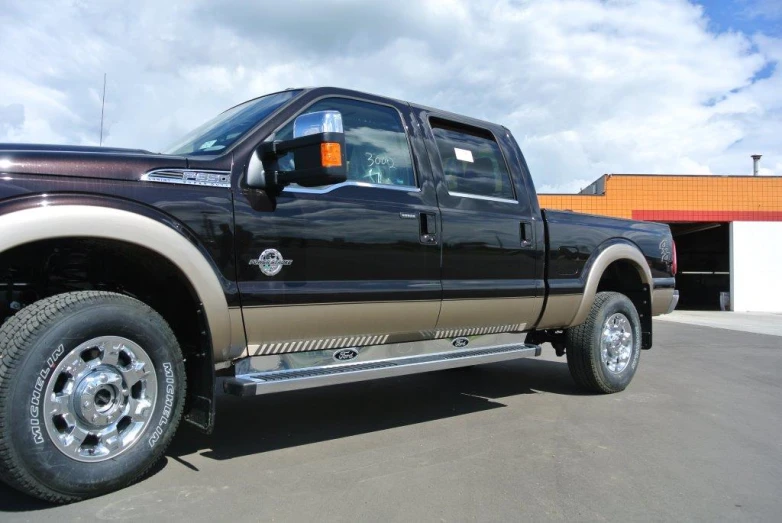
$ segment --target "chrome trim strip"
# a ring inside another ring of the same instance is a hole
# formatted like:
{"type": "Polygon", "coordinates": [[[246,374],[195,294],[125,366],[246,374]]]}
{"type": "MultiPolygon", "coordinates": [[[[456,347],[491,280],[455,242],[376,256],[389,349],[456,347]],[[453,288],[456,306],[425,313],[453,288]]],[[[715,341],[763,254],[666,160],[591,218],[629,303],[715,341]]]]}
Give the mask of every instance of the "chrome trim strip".
{"type": "Polygon", "coordinates": [[[389,334],[384,335],[368,335],[336,338],[318,339],[313,339],[273,343],[267,343],[252,345],[248,345],[248,353],[256,356],[263,355],[298,352],[310,350],[314,350],[316,346],[322,346],[330,349],[333,348],[358,347],[372,345],[382,345],[388,340],[389,334]]]}
{"type": "Polygon", "coordinates": [[[520,332],[526,329],[526,323],[517,323],[517,324],[488,327],[479,327],[463,329],[458,329],[440,330],[435,333],[435,338],[454,338],[464,336],[469,336],[491,334],[505,332],[520,332]]]}
{"type": "Polygon", "coordinates": [[[242,396],[248,396],[348,383],[397,376],[504,361],[540,355],[541,350],[540,346],[521,344],[512,344],[480,349],[469,349],[436,354],[412,356],[366,363],[349,363],[323,368],[316,367],[307,369],[245,374],[224,380],[224,390],[229,393],[242,396]]]}
{"type": "Polygon", "coordinates": [[[497,202],[504,203],[512,203],[518,205],[518,201],[509,199],[478,195],[471,194],[467,193],[455,192],[450,192],[449,190],[449,195],[464,198],[481,200],[497,202]]]}
{"type": "Polygon", "coordinates": [[[288,186],[283,189],[283,194],[287,192],[294,193],[317,194],[325,194],[340,188],[350,186],[383,189],[400,191],[405,192],[413,192],[420,193],[421,189],[413,186],[381,184],[375,184],[367,182],[349,181],[331,185],[324,188],[316,188],[294,187],[288,186]]]}
{"type": "Polygon", "coordinates": [[[472,336],[467,340],[468,346],[456,347],[450,338],[399,343],[389,343],[382,345],[358,346],[348,347],[356,351],[357,356],[348,362],[334,360],[334,354],[343,349],[335,348],[323,348],[315,342],[310,345],[309,349],[301,352],[251,356],[235,361],[236,375],[286,370],[292,370],[317,367],[327,367],[338,365],[372,362],[410,356],[451,352],[464,349],[472,350],[523,343],[525,335],[521,333],[503,333],[472,336]]]}
{"type": "Polygon", "coordinates": [[[230,188],[231,184],[231,171],[215,170],[171,169],[157,169],[148,172],[141,176],[140,180],[145,181],[176,184],[230,188]]]}

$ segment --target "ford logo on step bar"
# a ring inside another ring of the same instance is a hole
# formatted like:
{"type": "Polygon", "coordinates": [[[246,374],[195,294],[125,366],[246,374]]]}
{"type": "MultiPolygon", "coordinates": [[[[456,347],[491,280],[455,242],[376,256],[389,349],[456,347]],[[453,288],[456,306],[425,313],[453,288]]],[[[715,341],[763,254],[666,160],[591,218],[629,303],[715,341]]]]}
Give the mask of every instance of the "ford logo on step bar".
{"type": "Polygon", "coordinates": [[[457,348],[462,348],[467,346],[469,342],[469,339],[465,337],[459,337],[454,339],[453,338],[452,345],[457,348]]]}
{"type": "Polygon", "coordinates": [[[351,348],[347,348],[338,350],[333,353],[333,359],[339,362],[350,361],[358,356],[358,350],[351,348]]]}

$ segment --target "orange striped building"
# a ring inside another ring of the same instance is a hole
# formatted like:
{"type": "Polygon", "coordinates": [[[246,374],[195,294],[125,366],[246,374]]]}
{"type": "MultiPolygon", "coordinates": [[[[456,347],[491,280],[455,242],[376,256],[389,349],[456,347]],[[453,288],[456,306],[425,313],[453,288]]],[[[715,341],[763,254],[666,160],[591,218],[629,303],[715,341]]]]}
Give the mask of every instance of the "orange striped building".
{"type": "Polygon", "coordinates": [[[782,312],[782,194],[782,177],[690,175],[644,175],[610,174],[602,177],[577,194],[542,194],[538,196],[541,207],[632,219],[670,223],[677,246],[680,272],[676,281],[681,293],[680,308],[697,309],[718,309],[724,306],[737,311],[782,312]]]}
{"type": "Polygon", "coordinates": [[[672,223],[679,222],[782,221],[782,177],[679,175],[634,175],[610,174],[602,177],[576,195],[546,194],[539,195],[539,201],[542,208],[565,209],[587,213],[642,220],[672,223]]]}

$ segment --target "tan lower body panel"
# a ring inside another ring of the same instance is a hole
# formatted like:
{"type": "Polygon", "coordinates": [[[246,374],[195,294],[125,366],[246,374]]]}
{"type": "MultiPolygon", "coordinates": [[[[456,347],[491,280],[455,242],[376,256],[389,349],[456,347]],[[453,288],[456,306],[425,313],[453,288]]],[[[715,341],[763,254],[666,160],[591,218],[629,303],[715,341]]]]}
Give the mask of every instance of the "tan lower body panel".
{"type": "Polygon", "coordinates": [[[307,305],[245,308],[243,311],[250,355],[305,351],[348,346],[372,345],[385,342],[392,334],[432,332],[440,310],[440,301],[403,301],[395,302],[319,304],[307,305]]]}
{"type": "Polygon", "coordinates": [[[366,303],[323,304],[245,308],[243,311],[249,356],[311,351],[347,347],[356,347],[391,343],[404,338],[408,341],[509,332],[523,331],[537,319],[542,305],[542,298],[523,298],[480,299],[437,301],[409,301],[366,303]]]}
{"type": "Polygon", "coordinates": [[[447,300],[443,301],[436,328],[437,332],[448,331],[460,331],[487,328],[497,328],[508,327],[502,330],[524,330],[526,326],[534,323],[540,313],[543,299],[536,297],[524,297],[522,298],[499,298],[456,300],[447,300]]]}
{"type": "Polygon", "coordinates": [[[553,295],[548,298],[545,311],[537,328],[538,329],[564,328],[570,326],[579,308],[583,295],[553,295]]]}
{"type": "Polygon", "coordinates": [[[248,356],[247,349],[247,340],[245,334],[244,325],[241,308],[238,307],[234,308],[229,308],[229,313],[231,333],[231,345],[228,352],[230,353],[232,359],[248,356]]]}
{"type": "Polygon", "coordinates": [[[660,289],[654,289],[652,293],[652,315],[655,316],[667,313],[673,299],[674,292],[674,288],[662,288],[660,289]]]}
{"type": "MultiPolygon", "coordinates": [[[[536,329],[541,329],[562,328],[570,326],[580,306],[583,296],[579,295],[556,295],[549,297],[543,317],[536,329]]],[[[663,289],[655,289],[652,294],[652,314],[656,316],[666,313],[670,305],[673,298],[674,288],[665,288],[663,289]]]]}

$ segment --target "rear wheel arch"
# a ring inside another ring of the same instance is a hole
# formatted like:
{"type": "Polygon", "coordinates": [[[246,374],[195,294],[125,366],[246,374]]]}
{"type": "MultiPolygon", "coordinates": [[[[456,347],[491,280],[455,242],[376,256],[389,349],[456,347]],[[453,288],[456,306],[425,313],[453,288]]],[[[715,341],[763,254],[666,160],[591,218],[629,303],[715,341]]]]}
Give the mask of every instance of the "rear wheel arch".
{"type": "Polygon", "coordinates": [[[583,295],[572,324],[578,325],[586,321],[598,292],[618,292],[628,297],[638,312],[642,327],[642,348],[647,349],[652,347],[652,302],[653,281],[650,268],[641,250],[632,242],[620,240],[614,240],[600,246],[593,257],[587,262],[584,277],[586,281],[583,295]]]}

